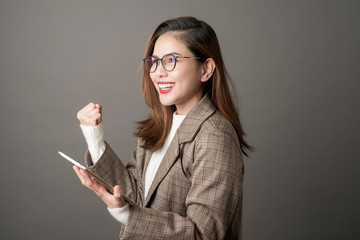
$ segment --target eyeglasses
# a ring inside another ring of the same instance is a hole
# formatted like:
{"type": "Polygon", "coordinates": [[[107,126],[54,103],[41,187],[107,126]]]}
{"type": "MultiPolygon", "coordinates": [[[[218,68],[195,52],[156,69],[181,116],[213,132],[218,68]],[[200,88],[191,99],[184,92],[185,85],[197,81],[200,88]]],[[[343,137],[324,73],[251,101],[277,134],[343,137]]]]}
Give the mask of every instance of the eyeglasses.
{"type": "Polygon", "coordinates": [[[149,72],[151,73],[155,72],[158,66],[158,61],[160,60],[163,67],[167,72],[169,72],[175,69],[176,66],[177,58],[187,58],[202,59],[199,57],[194,57],[178,56],[171,54],[167,54],[162,57],[163,58],[158,58],[151,56],[147,57],[143,59],[145,69],[149,72]]]}

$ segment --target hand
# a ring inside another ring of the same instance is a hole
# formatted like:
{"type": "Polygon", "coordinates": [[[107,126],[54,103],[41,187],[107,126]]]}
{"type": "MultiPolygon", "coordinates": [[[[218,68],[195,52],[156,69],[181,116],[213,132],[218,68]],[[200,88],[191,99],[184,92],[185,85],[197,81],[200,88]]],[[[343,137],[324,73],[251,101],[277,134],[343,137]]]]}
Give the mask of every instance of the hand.
{"type": "Polygon", "coordinates": [[[114,194],[109,193],[104,187],[97,183],[96,179],[92,177],[89,176],[87,172],[74,165],[73,168],[80,180],[83,185],[92,190],[98,195],[109,208],[119,208],[124,207],[126,203],[122,195],[122,194],[120,186],[115,186],[113,190],[114,194]]]}
{"type": "Polygon", "coordinates": [[[80,122],[83,126],[97,126],[102,120],[102,106],[99,104],[95,104],[91,102],[77,113],[77,117],[80,122]]]}

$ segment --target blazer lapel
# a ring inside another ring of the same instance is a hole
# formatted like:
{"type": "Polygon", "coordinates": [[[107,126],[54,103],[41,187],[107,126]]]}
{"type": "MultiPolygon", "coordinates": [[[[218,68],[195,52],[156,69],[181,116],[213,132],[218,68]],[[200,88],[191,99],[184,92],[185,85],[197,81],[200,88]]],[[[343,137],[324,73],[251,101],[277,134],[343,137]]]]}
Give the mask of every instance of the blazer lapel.
{"type": "MultiPolygon", "coordinates": [[[[144,207],[148,204],[154,192],[158,186],[167,174],[179,156],[180,152],[180,145],[193,140],[200,128],[202,123],[215,112],[215,108],[213,106],[211,101],[206,94],[199,102],[188,114],[179,127],[174,137],[163,158],[158,170],[150,187],[149,191],[147,195],[144,203],[144,207]]],[[[143,179],[145,179],[146,170],[150,160],[152,154],[148,154],[146,157],[145,170],[143,174],[143,179]]]]}
{"type": "Polygon", "coordinates": [[[147,205],[156,188],[164,178],[178,157],[179,155],[179,148],[178,133],[176,133],[164,156],[157,172],[151,185],[148,193],[145,200],[144,205],[145,206],[147,205]]]}

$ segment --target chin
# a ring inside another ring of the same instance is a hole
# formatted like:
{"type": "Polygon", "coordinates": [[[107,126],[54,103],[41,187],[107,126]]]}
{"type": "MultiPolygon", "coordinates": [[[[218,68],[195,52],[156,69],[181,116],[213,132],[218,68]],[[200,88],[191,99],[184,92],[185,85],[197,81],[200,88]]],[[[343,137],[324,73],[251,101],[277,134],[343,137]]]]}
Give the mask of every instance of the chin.
{"type": "Polygon", "coordinates": [[[171,106],[175,104],[168,102],[160,101],[163,106],[171,106]]]}
{"type": "Polygon", "coordinates": [[[167,106],[169,106],[174,105],[174,101],[170,99],[165,99],[160,97],[160,101],[162,105],[167,106]]]}

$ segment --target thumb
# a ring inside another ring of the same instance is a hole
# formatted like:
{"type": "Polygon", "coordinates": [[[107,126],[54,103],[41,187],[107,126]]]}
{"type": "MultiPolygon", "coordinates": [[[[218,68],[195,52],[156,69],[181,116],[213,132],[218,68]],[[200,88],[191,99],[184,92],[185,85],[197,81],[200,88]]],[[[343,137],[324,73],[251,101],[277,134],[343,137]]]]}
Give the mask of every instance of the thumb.
{"type": "Polygon", "coordinates": [[[122,195],[121,189],[119,185],[116,185],[113,189],[113,194],[115,198],[120,198],[122,195]]]}

